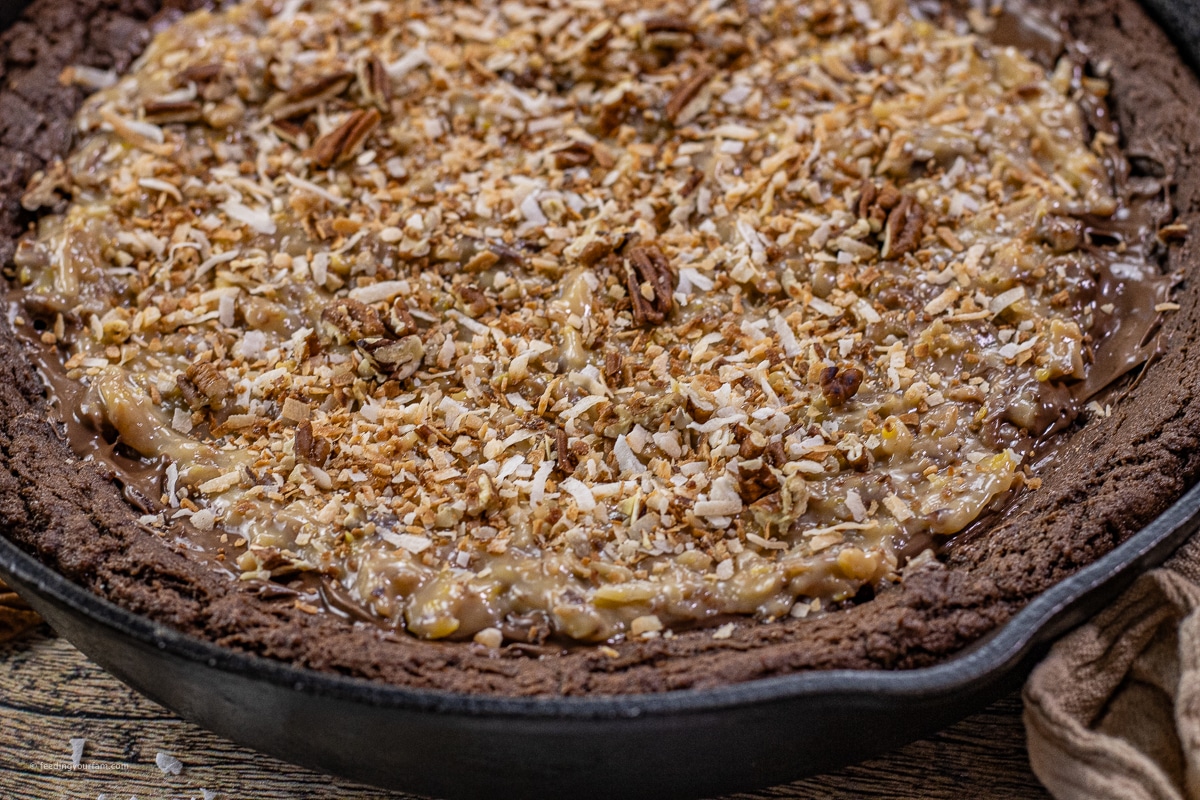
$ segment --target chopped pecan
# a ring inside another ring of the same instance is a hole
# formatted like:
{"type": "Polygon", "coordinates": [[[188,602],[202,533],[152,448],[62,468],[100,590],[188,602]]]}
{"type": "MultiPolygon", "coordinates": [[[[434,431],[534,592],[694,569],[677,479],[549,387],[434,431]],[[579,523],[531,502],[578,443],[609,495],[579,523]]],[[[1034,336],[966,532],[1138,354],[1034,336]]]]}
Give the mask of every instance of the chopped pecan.
{"type": "Polygon", "coordinates": [[[705,177],[705,172],[693,168],[684,183],[679,190],[679,196],[685,198],[689,196],[703,181],[705,177]]]}
{"type": "Polygon", "coordinates": [[[925,220],[925,212],[919,203],[910,195],[904,195],[898,205],[890,211],[884,231],[884,238],[881,254],[883,258],[894,258],[916,250],[920,246],[925,220]]]}
{"type": "Polygon", "coordinates": [[[834,365],[823,369],[820,374],[819,382],[822,393],[829,405],[833,407],[841,406],[856,394],[860,387],[864,376],[862,371],[856,368],[840,369],[834,365]]]}
{"type": "Polygon", "coordinates": [[[175,86],[185,87],[189,84],[194,83],[200,85],[206,84],[216,80],[221,76],[223,68],[220,63],[208,63],[189,67],[181,71],[175,78],[175,86]]]}
{"type": "Polygon", "coordinates": [[[676,14],[664,14],[653,16],[647,19],[644,24],[646,33],[668,32],[681,33],[694,33],[694,26],[686,17],[676,14]]]}
{"type": "Polygon", "coordinates": [[[478,286],[471,284],[464,284],[455,288],[455,292],[461,302],[464,313],[473,318],[477,318],[495,307],[493,302],[478,286]]]}
{"type": "Polygon", "coordinates": [[[197,122],[201,119],[203,109],[201,103],[195,100],[177,101],[147,100],[142,107],[146,121],[156,124],[187,123],[197,122]]]}
{"type": "Polygon", "coordinates": [[[630,248],[626,255],[626,276],[634,320],[637,325],[660,325],[672,310],[674,277],[667,258],[657,246],[652,244],[630,248]]]}
{"type": "Polygon", "coordinates": [[[1083,239],[1083,229],[1082,222],[1077,219],[1048,213],[1039,220],[1035,232],[1038,239],[1047,245],[1056,253],[1066,253],[1075,250],[1083,239]]]}
{"type": "Polygon", "coordinates": [[[323,466],[331,451],[331,445],[329,441],[314,434],[311,422],[303,419],[296,427],[294,439],[294,451],[296,456],[303,461],[319,466],[323,466]]]}
{"type": "Polygon", "coordinates": [[[578,459],[570,447],[568,437],[563,429],[555,427],[553,431],[557,464],[557,469],[564,475],[571,476],[578,464],[578,459]]]}
{"type": "Polygon", "coordinates": [[[344,298],[336,300],[324,309],[321,314],[322,332],[326,338],[334,341],[338,344],[345,344],[365,338],[383,338],[389,334],[378,312],[372,307],[352,299],[344,298]]]}
{"type": "Polygon", "coordinates": [[[742,461],[739,465],[739,493],[745,503],[752,503],[773,492],[777,491],[780,487],[780,482],[771,467],[763,457],[742,461]]]}
{"type": "Polygon", "coordinates": [[[424,345],[420,337],[414,334],[401,339],[367,338],[357,342],[358,347],[394,379],[402,380],[414,374],[422,363],[425,353],[424,345]]]}
{"type": "Polygon", "coordinates": [[[203,397],[209,406],[215,409],[219,409],[223,407],[226,401],[233,397],[233,389],[228,379],[209,362],[198,362],[189,366],[183,376],[203,397]]]}
{"type": "Polygon", "coordinates": [[[381,115],[377,108],[355,110],[339,127],[320,137],[306,153],[314,163],[322,169],[344,163],[357,155],[370,135],[381,121],[381,115]]]}
{"type": "Polygon", "coordinates": [[[596,126],[601,136],[607,136],[613,133],[625,120],[637,106],[636,101],[629,92],[623,92],[620,97],[599,107],[596,119],[596,126]]]}
{"type": "Polygon", "coordinates": [[[53,208],[64,201],[64,197],[69,194],[72,181],[70,173],[62,160],[56,160],[43,171],[36,172],[32,177],[25,192],[21,198],[21,206],[29,211],[35,211],[41,208],[53,208]]]}
{"type": "Polygon", "coordinates": [[[197,388],[192,381],[187,378],[185,374],[181,373],[176,376],[176,384],[189,408],[195,411],[202,409],[208,405],[208,401],[197,388]]]}
{"type": "Polygon", "coordinates": [[[808,23],[811,30],[819,36],[830,37],[854,28],[856,24],[855,18],[849,14],[839,5],[826,0],[816,0],[811,7],[808,23]]]}
{"type": "Polygon", "coordinates": [[[468,474],[465,490],[466,512],[470,517],[478,517],[497,506],[499,502],[499,497],[496,492],[490,476],[482,469],[475,467],[468,474]]]}
{"type": "Polygon", "coordinates": [[[782,469],[782,468],[788,460],[786,456],[782,441],[772,441],[767,447],[763,457],[771,466],[782,469]]]}
{"type": "Polygon", "coordinates": [[[391,80],[384,65],[376,55],[370,55],[359,62],[357,69],[357,77],[360,90],[365,101],[385,112],[388,110],[392,94],[391,80]]]}
{"type": "Polygon", "coordinates": [[[289,556],[274,547],[267,547],[258,551],[260,569],[269,571],[272,577],[281,577],[302,571],[301,567],[289,556]]]}
{"type": "Polygon", "coordinates": [[[859,196],[855,205],[855,209],[858,217],[866,219],[871,222],[873,230],[877,231],[882,229],[887,220],[890,211],[900,204],[903,196],[890,182],[884,184],[882,188],[877,187],[870,179],[862,181],[859,196]]]}
{"type": "Polygon", "coordinates": [[[304,125],[289,120],[277,119],[272,122],[270,126],[271,130],[277,134],[281,140],[298,147],[303,147],[307,145],[306,130],[304,125]]]}
{"type": "Polygon", "coordinates": [[[645,23],[643,45],[650,50],[664,51],[670,53],[683,50],[691,46],[695,40],[695,30],[691,23],[685,16],[668,14],[650,18],[645,23]]]}
{"type": "Polygon", "coordinates": [[[273,96],[263,106],[263,112],[277,119],[287,119],[313,110],[323,103],[342,94],[350,84],[354,77],[352,73],[345,71],[338,71],[297,87],[287,92],[273,96]]]}
{"type": "Polygon", "coordinates": [[[399,338],[413,334],[417,332],[417,325],[409,310],[405,301],[397,297],[389,310],[386,322],[388,328],[393,335],[399,338]]]}
{"type": "Polygon", "coordinates": [[[572,142],[568,147],[556,151],[554,155],[554,162],[557,169],[565,169],[583,166],[589,163],[593,157],[592,147],[582,142],[572,142]]]}
{"type": "Polygon", "coordinates": [[[622,355],[618,352],[614,350],[608,350],[605,355],[604,373],[608,378],[613,379],[617,378],[620,374],[622,369],[623,361],[622,355]]]}
{"type": "Polygon", "coordinates": [[[687,106],[716,74],[716,70],[707,65],[701,67],[679,85],[665,106],[664,115],[670,122],[675,123],[687,106]]]}
{"type": "Polygon", "coordinates": [[[605,239],[594,239],[587,244],[579,255],[579,260],[584,266],[593,267],[603,259],[613,252],[613,245],[605,239]]]}

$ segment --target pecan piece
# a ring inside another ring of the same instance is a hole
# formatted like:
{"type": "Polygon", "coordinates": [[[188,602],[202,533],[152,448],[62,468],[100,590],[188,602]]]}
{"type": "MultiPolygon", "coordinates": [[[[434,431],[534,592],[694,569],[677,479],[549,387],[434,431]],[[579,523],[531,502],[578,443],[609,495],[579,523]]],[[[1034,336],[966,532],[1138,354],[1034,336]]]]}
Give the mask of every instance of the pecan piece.
{"type": "Polygon", "coordinates": [[[227,400],[233,398],[233,390],[229,380],[209,362],[199,362],[189,366],[183,375],[178,377],[186,379],[203,397],[198,399],[216,410],[222,408],[227,400]]]}
{"type": "Polygon", "coordinates": [[[866,179],[862,181],[859,196],[855,204],[855,210],[858,217],[868,219],[871,223],[872,230],[877,231],[882,229],[890,211],[900,204],[903,196],[890,182],[884,184],[882,188],[877,187],[872,181],[866,179]]]}
{"type": "Polygon", "coordinates": [[[1059,254],[1066,253],[1076,249],[1082,241],[1083,235],[1083,226],[1080,220],[1059,215],[1047,214],[1038,221],[1035,232],[1037,239],[1049,246],[1052,251],[1059,254]]]}
{"type": "Polygon", "coordinates": [[[359,62],[357,69],[357,76],[359,88],[365,101],[385,112],[388,110],[392,94],[391,80],[384,65],[376,55],[370,55],[359,62]]]}
{"type": "Polygon", "coordinates": [[[322,168],[327,168],[344,163],[357,155],[370,135],[381,121],[381,115],[377,108],[355,110],[339,127],[320,137],[306,153],[314,164],[322,168]]]}
{"type": "Polygon", "coordinates": [[[461,304],[463,312],[472,318],[477,318],[495,308],[495,304],[478,286],[471,284],[463,284],[453,289],[461,304]]]}
{"type": "Polygon", "coordinates": [[[481,516],[498,505],[499,499],[490,476],[482,469],[476,467],[469,470],[465,490],[466,512],[468,516],[475,517],[481,516]]]}
{"type": "Polygon", "coordinates": [[[189,67],[181,71],[175,78],[175,86],[184,87],[191,83],[202,85],[217,80],[222,74],[222,65],[218,63],[208,63],[189,67]]]}
{"type": "Polygon", "coordinates": [[[820,374],[819,382],[822,393],[827,403],[832,407],[841,406],[856,394],[860,387],[864,377],[863,372],[855,367],[840,369],[834,365],[823,369],[820,374]]]}
{"type": "Polygon", "coordinates": [[[652,16],[644,22],[646,33],[668,32],[679,33],[694,33],[694,26],[686,17],[676,14],[664,14],[652,16]]]}
{"type": "Polygon", "coordinates": [[[716,69],[706,65],[700,68],[678,86],[666,105],[664,111],[665,116],[672,124],[676,123],[684,110],[716,74],[716,69]]]}
{"type": "Polygon", "coordinates": [[[656,245],[650,245],[632,247],[626,254],[626,276],[634,320],[637,325],[655,325],[663,323],[673,307],[673,296],[674,277],[668,259],[656,245]]]}
{"type": "Polygon", "coordinates": [[[418,335],[409,335],[399,340],[378,338],[361,339],[356,345],[394,379],[402,380],[414,374],[421,365],[425,354],[424,344],[418,335]]]}
{"type": "Polygon", "coordinates": [[[290,118],[313,110],[323,103],[342,94],[350,84],[354,77],[352,73],[345,71],[338,71],[297,87],[285,93],[273,96],[263,106],[264,113],[278,119],[290,118]]]}
{"type": "Polygon", "coordinates": [[[296,456],[303,461],[319,466],[323,466],[331,451],[331,445],[329,441],[314,434],[311,422],[303,419],[296,427],[294,438],[294,451],[296,456]]]}
{"type": "Polygon", "coordinates": [[[371,338],[383,338],[389,334],[378,312],[372,307],[352,299],[344,298],[336,300],[323,310],[321,316],[323,335],[339,344],[345,344],[362,339],[371,338]]]}
{"type": "Polygon", "coordinates": [[[145,121],[156,124],[187,123],[197,122],[201,119],[203,109],[201,103],[195,100],[177,101],[147,100],[143,106],[145,121]]]}
{"type": "Polygon", "coordinates": [[[28,211],[35,211],[41,208],[54,208],[69,195],[72,183],[71,175],[62,160],[56,160],[43,171],[36,172],[32,177],[24,194],[21,198],[21,205],[28,211]]]}
{"type": "Polygon", "coordinates": [[[386,324],[391,333],[398,338],[401,338],[416,333],[418,329],[416,323],[403,299],[397,298],[393,303],[388,313],[386,324]]]}
{"type": "Polygon", "coordinates": [[[579,260],[585,267],[593,267],[613,252],[613,247],[611,243],[604,239],[595,239],[587,243],[579,255],[579,260]]]}
{"type": "Polygon", "coordinates": [[[621,373],[623,362],[622,354],[614,350],[608,350],[605,355],[604,373],[608,378],[613,379],[617,378],[621,373]]]}
{"type": "Polygon", "coordinates": [[[308,145],[307,133],[304,125],[288,120],[278,119],[271,123],[270,128],[282,140],[297,147],[304,147],[308,145]]]}
{"type": "Polygon", "coordinates": [[[752,503],[780,489],[779,479],[765,459],[761,457],[740,462],[739,467],[739,493],[745,503],[752,503]]]}
{"type": "Polygon", "coordinates": [[[582,142],[572,142],[569,146],[555,152],[554,157],[555,167],[560,170],[588,165],[593,157],[593,151],[591,146],[582,142]]]}
{"type": "Polygon", "coordinates": [[[881,255],[884,259],[893,258],[915,251],[919,247],[925,222],[925,211],[914,198],[905,194],[898,205],[889,213],[884,232],[884,238],[881,255]]]}
{"type": "Polygon", "coordinates": [[[564,476],[572,475],[578,465],[578,460],[575,454],[571,449],[568,442],[568,437],[563,429],[555,427],[553,431],[555,442],[555,449],[557,461],[556,467],[564,476]]]}

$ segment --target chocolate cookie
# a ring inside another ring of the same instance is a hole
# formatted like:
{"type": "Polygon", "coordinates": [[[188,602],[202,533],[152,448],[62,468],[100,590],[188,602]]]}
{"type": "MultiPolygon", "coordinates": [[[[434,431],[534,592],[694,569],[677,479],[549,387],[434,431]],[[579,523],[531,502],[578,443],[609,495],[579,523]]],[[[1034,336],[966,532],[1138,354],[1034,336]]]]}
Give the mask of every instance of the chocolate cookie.
{"type": "MultiPolygon", "coordinates": [[[[328,614],[313,614],[284,598],[263,597],[260,588],[230,581],[145,529],[113,483],[93,465],[81,465],[49,423],[44,391],[23,349],[10,333],[0,337],[0,360],[7,379],[0,382],[5,413],[0,422],[0,457],[10,469],[0,479],[0,519],[10,536],[70,578],[130,609],[223,645],[316,668],[409,685],[506,694],[621,693],[700,687],[813,668],[905,668],[926,665],[951,655],[1003,622],[1038,592],[1106,552],[1159,513],[1191,483],[1196,471],[1195,375],[1186,353],[1199,326],[1192,287],[1185,284],[1177,298],[1182,308],[1163,322],[1160,353],[1149,368],[1061,448],[1043,486],[1024,495],[999,521],[957,539],[940,560],[912,564],[901,583],[872,600],[824,616],[737,627],[724,639],[707,629],[602,648],[512,645],[497,654],[476,644],[423,642],[328,614]]],[[[1114,86],[1111,100],[1140,192],[1166,191],[1184,224],[1194,218],[1199,180],[1187,157],[1192,142],[1187,120],[1198,86],[1156,29],[1132,3],[1060,4],[1073,35],[1108,61],[1114,86]]],[[[89,19],[112,38],[86,32],[82,23],[63,24],[64,11],[42,3],[1,40],[7,81],[0,102],[10,109],[1,141],[7,150],[5,184],[16,188],[69,145],[69,123],[83,91],[58,83],[64,66],[122,67],[145,39],[150,9],[131,5],[75,11],[68,19],[89,19]]],[[[13,191],[0,219],[10,244],[29,221],[13,191]]],[[[1171,246],[1167,267],[1185,274],[1194,267],[1188,242],[1171,246]]]]}

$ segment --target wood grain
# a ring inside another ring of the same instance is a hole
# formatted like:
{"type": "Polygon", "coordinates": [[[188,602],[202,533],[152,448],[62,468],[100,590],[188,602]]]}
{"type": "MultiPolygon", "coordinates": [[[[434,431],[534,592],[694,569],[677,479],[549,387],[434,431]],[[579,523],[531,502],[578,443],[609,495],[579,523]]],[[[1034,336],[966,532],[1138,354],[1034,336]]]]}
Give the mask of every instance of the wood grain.
{"type": "MultiPolygon", "coordinates": [[[[7,800],[93,799],[104,793],[111,800],[176,800],[201,798],[204,788],[221,800],[411,800],[412,796],[371,789],[299,768],[242,748],[181,720],[112,678],[67,643],[43,627],[20,639],[0,644],[0,798],[7,800]],[[159,751],[177,756],[185,766],[180,776],[164,775],[154,764],[159,751]],[[82,769],[71,770],[71,738],[86,738],[82,769]]],[[[936,735],[864,764],[766,791],[736,795],[739,800],[770,798],[793,800],[961,800],[965,797],[999,800],[1035,800],[1049,797],[1030,771],[1025,753],[1019,696],[1013,694],[979,714],[936,735]]]]}

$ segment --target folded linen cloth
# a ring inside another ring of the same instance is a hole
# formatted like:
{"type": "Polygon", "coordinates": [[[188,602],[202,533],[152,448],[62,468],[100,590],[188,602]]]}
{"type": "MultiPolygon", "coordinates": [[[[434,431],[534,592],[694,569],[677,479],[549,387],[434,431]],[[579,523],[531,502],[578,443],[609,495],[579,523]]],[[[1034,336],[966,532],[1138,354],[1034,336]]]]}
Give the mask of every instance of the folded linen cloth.
{"type": "Polygon", "coordinates": [[[0,580],[0,643],[16,637],[39,624],[41,620],[18,595],[7,587],[4,582],[0,580]]]}
{"type": "Polygon", "coordinates": [[[1032,770],[1057,800],[1200,800],[1200,613],[1200,537],[1193,537],[1162,567],[1142,575],[1113,605],[1054,645],[1047,658],[1035,668],[1024,688],[1026,732],[1032,770]]]}

